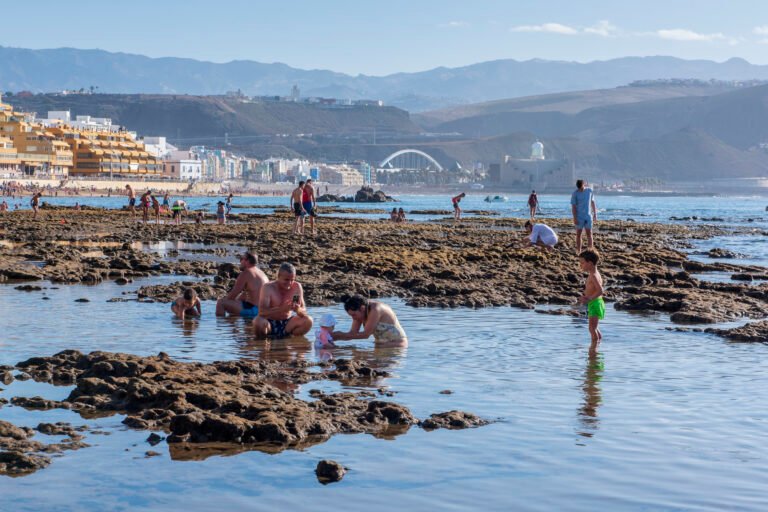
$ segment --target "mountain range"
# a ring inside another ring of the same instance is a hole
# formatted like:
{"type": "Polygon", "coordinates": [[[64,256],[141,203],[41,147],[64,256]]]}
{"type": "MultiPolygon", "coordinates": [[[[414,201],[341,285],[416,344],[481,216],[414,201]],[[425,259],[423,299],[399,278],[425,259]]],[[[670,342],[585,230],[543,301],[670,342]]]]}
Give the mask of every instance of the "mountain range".
{"type": "Polygon", "coordinates": [[[414,112],[439,109],[443,107],[515,97],[580,90],[613,88],[639,80],[680,77],[684,78],[732,80],[768,79],[768,66],[754,65],[742,59],[734,58],[721,63],[704,60],[687,60],[670,57],[629,57],[585,63],[541,60],[518,61],[509,59],[484,62],[457,68],[440,67],[415,73],[399,73],[383,76],[351,75],[325,70],[303,70],[279,63],[263,63],[252,61],[238,61],[215,63],[183,58],[151,58],[140,55],[68,48],[35,50],[0,46],[0,90],[13,91],[51,92],[92,87],[101,93],[145,93],[215,95],[238,89],[247,95],[288,95],[293,85],[298,85],[302,95],[358,99],[383,99],[386,103],[414,112]]]}

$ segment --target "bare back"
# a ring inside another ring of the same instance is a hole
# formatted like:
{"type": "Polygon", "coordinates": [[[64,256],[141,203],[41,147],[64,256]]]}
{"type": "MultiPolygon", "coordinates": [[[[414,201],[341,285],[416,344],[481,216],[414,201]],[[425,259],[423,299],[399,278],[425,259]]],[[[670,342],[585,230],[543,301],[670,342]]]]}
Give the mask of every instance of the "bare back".
{"type": "Polygon", "coordinates": [[[236,288],[240,284],[238,281],[242,282],[242,290],[239,297],[240,300],[256,305],[258,303],[262,288],[268,281],[267,276],[258,268],[254,266],[246,269],[241,272],[236,281],[235,286],[236,288]]]}
{"type": "Polygon", "coordinates": [[[603,288],[603,281],[601,276],[598,270],[595,270],[595,272],[589,274],[586,282],[584,295],[588,297],[596,296],[594,298],[601,296],[601,291],[603,288]]]}

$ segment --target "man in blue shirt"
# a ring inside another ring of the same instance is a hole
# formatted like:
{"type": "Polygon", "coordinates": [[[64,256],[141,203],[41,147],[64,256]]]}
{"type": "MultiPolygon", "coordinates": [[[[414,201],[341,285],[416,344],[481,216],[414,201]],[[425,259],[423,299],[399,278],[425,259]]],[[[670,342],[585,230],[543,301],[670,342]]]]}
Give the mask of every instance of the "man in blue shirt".
{"type": "Polygon", "coordinates": [[[576,227],[576,254],[581,254],[581,241],[582,231],[586,232],[588,247],[593,248],[593,243],[592,230],[593,224],[597,219],[596,207],[592,189],[587,187],[585,180],[577,180],[576,184],[577,190],[572,193],[571,201],[573,220],[576,227]]]}

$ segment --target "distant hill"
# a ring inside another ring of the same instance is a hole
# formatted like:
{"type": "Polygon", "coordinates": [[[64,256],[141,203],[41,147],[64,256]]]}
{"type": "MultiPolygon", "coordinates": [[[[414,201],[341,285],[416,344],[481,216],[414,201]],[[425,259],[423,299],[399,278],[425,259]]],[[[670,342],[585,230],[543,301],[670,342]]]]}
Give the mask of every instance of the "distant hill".
{"type": "Polygon", "coordinates": [[[102,93],[150,93],[215,95],[239,89],[248,95],[287,95],[294,84],[299,86],[303,96],[321,96],[358,99],[382,99],[388,103],[412,111],[434,110],[442,107],[507,98],[568,91],[612,88],[638,80],[677,77],[684,78],[733,80],[768,79],[768,66],[753,65],[742,59],[731,59],[722,63],[703,60],[686,60],[669,57],[630,57],[586,63],[539,60],[517,61],[509,59],[486,62],[455,68],[440,68],[414,73],[398,73],[385,76],[349,75],[326,70],[302,70],[278,63],[268,64],[251,61],[234,61],[222,64],[179,58],[151,58],[139,55],[67,48],[40,50],[0,47],[0,90],[44,92],[95,87],[102,93]]]}
{"type": "Polygon", "coordinates": [[[244,137],[307,134],[320,135],[336,135],[368,133],[376,129],[380,134],[395,133],[414,133],[419,130],[410,120],[408,112],[394,107],[349,107],[331,108],[286,102],[273,102],[253,103],[217,96],[91,94],[59,95],[55,94],[43,94],[27,97],[7,96],[3,99],[19,110],[37,113],[44,118],[49,110],[70,110],[73,115],[87,115],[112,118],[114,122],[142,135],[161,135],[186,144],[222,142],[225,133],[233,140],[244,137]]]}
{"type": "Polygon", "coordinates": [[[590,91],[560,95],[544,96],[466,106],[459,109],[426,113],[417,118],[423,123],[430,123],[429,128],[439,132],[457,132],[467,137],[493,137],[524,131],[533,133],[540,137],[575,137],[582,141],[603,142],[617,142],[656,138],[686,129],[708,134],[736,148],[747,149],[768,140],[768,85],[725,91],[715,87],[709,91],[699,88],[691,90],[689,95],[675,94],[674,88],[663,87],[645,94],[645,98],[631,87],[624,87],[608,91],[590,91]],[[435,124],[441,118],[451,120],[435,124]],[[467,112],[468,117],[458,117],[467,112]]]}

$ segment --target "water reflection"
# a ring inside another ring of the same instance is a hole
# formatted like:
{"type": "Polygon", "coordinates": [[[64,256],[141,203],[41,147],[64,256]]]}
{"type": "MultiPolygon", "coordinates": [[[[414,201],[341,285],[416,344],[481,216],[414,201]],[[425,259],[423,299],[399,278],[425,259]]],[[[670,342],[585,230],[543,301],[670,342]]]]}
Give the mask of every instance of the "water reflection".
{"type": "Polygon", "coordinates": [[[578,419],[581,427],[577,433],[584,437],[593,437],[599,428],[598,408],[602,403],[602,397],[600,383],[602,379],[604,370],[604,361],[603,356],[599,353],[595,353],[588,356],[582,387],[583,395],[583,401],[582,405],[578,411],[578,419]]]}

